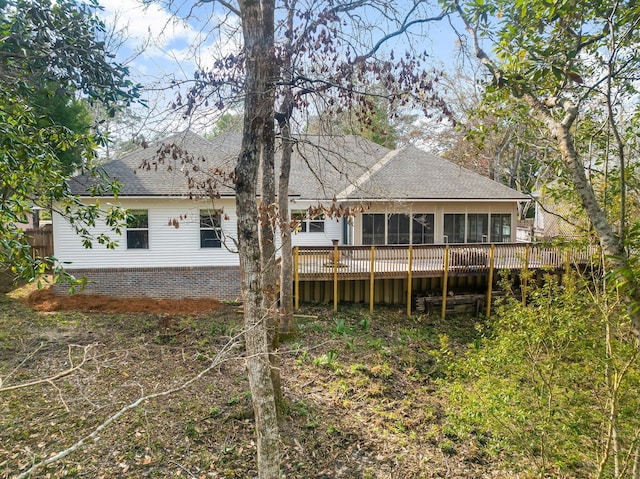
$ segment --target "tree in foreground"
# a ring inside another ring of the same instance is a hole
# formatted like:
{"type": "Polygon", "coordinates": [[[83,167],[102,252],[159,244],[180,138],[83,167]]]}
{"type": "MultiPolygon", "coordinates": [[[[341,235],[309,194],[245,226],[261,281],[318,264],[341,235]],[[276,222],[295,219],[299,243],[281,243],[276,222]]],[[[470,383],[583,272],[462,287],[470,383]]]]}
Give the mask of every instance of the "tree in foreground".
{"type": "MultiPolygon", "coordinates": [[[[123,218],[123,212],[113,207],[100,212],[98,207],[85,207],[77,197],[70,194],[66,184],[69,174],[76,168],[88,169],[95,175],[100,175],[93,163],[96,148],[104,144],[105,139],[90,132],[86,126],[86,111],[81,109],[74,113],[79,96],[89,102],[100,100],[111,113],[137,96],[137,87],[127,80],[127,69],[110,61],[111,56],[99,36],[105,33],[104,26],[95,15],[96,3],[82,3],[71,1],[52,2],[45,0],[11,0],[0,5],[0,150],[0,265],[10,268],[14,275],[31,281],[51,267],[56,275],[63,272],[53,258],[34,255],[24,234],[18,226],[38,207],[49,208],[55,201],[60,211],[74,226],[88,247],[93,240],[109,245],[113,241],[105,235],[93,237],[88,228],[94,224],[98,215],[104,215],[107,224],[117,229],[123,218]],[[72,118],[61,116],[60,112],[70,114],[72,118]]],[[[111,185],[112,190],[117,194],[117,185],[111,185]]]]}
{"type": "Polygon", "coordinates": [[[244,323],[248,373],[256,424],[258,464],[259,478],[264,479],[278,478],[280,463],[276,400],[269,356],[268,317],[263,303],[262,258],[259,236],[257,193],[258,172],[261,158],[268,156],[273,158],[274,138],[275,65],[274,22],[275,0],[241,0],[239,3],[246,57],[245,96],[242,145],[235,172],[238,227],[238,239],[244,311],[244,323]]]}
{"type": "Polygon", "coordinates": [[[490,75],[493,101],[523,106],[546,128],[548,136],[555,143],[560,169],[575,190],[598,238],[611,269],[615,271],[617,285],[623,287],[634,333],[640,343],[640,290],[634,258],[629,255],[628,230],[636,218],[629,218],[627,210],[627,187],[628,157],[634,141],[633,128],[622,128],[622,124],[633,125],[638,114],[636,94],[640,9],[634,1],[599,1],[550,3],[542,1],[509,1],[470,2],[458,0],[446,3],[451,12],[457,14],[467,30],[474,53],[490,75]],[[602,169],[605,162],[615,162],[618,179],[618,203],[614,209],[619,214],[614,218],[608,215],[609,207],[603,197],[598,197],[583,161],[595,152],[603,159],[595,169],[602,169]],[[591,128],[585,132],[584,127],[590,123],[591,128]]]}
{"type": "MultiPolygon", "coordinates": [[[[288,167],[291,153],[297,140],[294,134],[309,109],[335,113],[352,107],[362,121],[376,115],[376,105],[363,85],[380,84],[391,92],[385,100],[402,103],[414,93],[431,94],[433,86],[428,80],[432,72],[420,68],[420,54],[407,53],[395,60],[379,58],[378,51],[387,39],[402,35],[413,26],[428,22],[419,15],[425,2],[399,7],[393,2],[373,0],[351,3],[328,1],[322,3],[290,0],[280,2],[248,0],[235,2],[217,2],[212,8],[221,7],[229,14],[235,15],[243,35],[243,44],[240,50],[216,59],[214,66],[198,71],[182,103],[188,116],[212,104],[223,111],[239,96],[244,97],[242,147],[234,177],[236,189],[236,209],[248,362],[258,439],[258,457],[260,477],[276,477],[279,469],[277,417],[273,408],[280,394],[277,365],[264,362],[268,352],[277,346],[277,298],[274,286],[277,282],[275,235],[277,225],[284,236],[280,255],[283,259],[281,285],[291,285],[291,232],[288,205],[288,167]],[[276,145],[276,120],[281,141],[282,163],[279,179],[278,203],[276,202],[274,157],[276,145]],[[353,33],[367,28],[375,30],[379,41],[361,42],[353,33]],[[388,30],[368,23],[369,13],[392,25],[388,30]],[[276,8],[283,8],[282,23],[276,23],[273,14],[276,8]],[[271,387],[267,383],[268,372],[274,373],[271,387]],[[258,177],[263,180],[258,189],[258,177]]],[[[282,294],[283,316],[292,314],[291,288],[283,287],[282,294]]],[[[433,98],[426,103],[437,103],[433,98]]]]}

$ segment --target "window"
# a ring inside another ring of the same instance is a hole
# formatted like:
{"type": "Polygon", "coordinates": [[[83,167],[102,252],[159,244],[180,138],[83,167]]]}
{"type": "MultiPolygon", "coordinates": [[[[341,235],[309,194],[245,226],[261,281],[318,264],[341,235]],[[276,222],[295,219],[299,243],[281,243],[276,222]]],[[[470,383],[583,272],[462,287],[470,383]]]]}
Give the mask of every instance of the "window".
{"type": "Polygon", "coordinates": [[[311,233],[323,233],[325,226],[324,218],[324,214],[320,214],[309,218],[308,223],[308,231],[311,233]]]}
{"type": "Polygon", "coordinates": [[[511,242],[511,214],[491,214],[491,242],[511,242]]]}
{"type": "Polygon", "coordinates": [[[362,244],[366,245],[403,244],[425,244],[434,242],[434,214],[418,214],[414,215],[402,214],[362,214],[362,244]]]}
{"type": "Polygon", "coordinates": [[[362,243],[365,245],[385,244],[385,214],[362,214],[362,243]]]}
{"type": "Polygon", "coordinates": [[[127,229],[126,233],[127,237],[127,249],[149,249],[148,210],[129,210],[127,217],[127,229]]]}
{"type": "Polygon", "coordinates": [[[465,214],[444,214],[444,242],[453,243],[465,243],[465,214]]]}
{"type": "Polygon", "coordinates": [[[222,244],[221,237],[221,215],[219,211],[211,210],[200,210],[200,248],[220,248],[222,244]]]}
{"type": "Polygon", "coordinates": [[[486,243],[488,240],[488,214],[467,214],[467,243],[486,243]]]}
{"type": "Polygon", "coordinates": [[[295,232],[298,233],[323,233],[325,229],[325,219],[324,214],[321,213],[313,216],[309,216],[307,210],[296,210],[291,213],[292,220],[296,221],[295,232]]]}
{"type": "Polygon", "coordinates": [[[413,218],[412,226],[413,230],[412,235],[412,244],[427,244],[434,243],[434,214],[415,214],[413,218]]]}
{"type": "Polygon", "coordinates": [[[304,233],[307,231],[306,212],[307,211],[300,210],[296,211],[292,211],[291,214],[292,220],[296,222],[295,226],[294,231],[298,233],[304,233]]]}
{"type": "Polygon", "coordinates": [[[390,214],[388,217],[387,244],[410,244],[410,217],[406,214],[390,214]]]}

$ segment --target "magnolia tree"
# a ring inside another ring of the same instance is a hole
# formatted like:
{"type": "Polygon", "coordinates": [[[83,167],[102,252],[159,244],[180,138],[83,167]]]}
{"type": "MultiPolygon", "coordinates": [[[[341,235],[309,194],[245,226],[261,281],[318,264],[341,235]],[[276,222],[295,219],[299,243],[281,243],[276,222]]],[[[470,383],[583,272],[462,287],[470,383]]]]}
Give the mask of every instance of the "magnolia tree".
{"type": "MultiPolygon", "coordinates": [[[[112,115],[120,105],[127,104],[137,96],[137,87],[128,80],[126,67],[110,62],[111,56],[100,36],[105,33],[104,26],[95,15],[96,3],[80,4],[68,1],[50,2],[46,0],[11,0],[0,5],[0,133],[0,265],[11,269],[15,275],[32,281],[51,267],[56,275],[62,273],[54,259],[33,254],[28,241],[19,225],[25,223],[36,207],[49,208],[55,202],[60,213],[69,220],[88,247],[94,240],[107,245],[114,245],[105,234],[94,238],[88,229],[102,213],[107,223],[117,230],[124,213],[114,207],[101,213],[98,208],[87,207],[69,192],[66,181],[74,168],[90,169],[95,176],[99,174],[94,165],[95,149],[106,141],[87,127],[86,109],[78,107],[77,97],[89,102],[100,100],[112,115]]],[[[117,194],[117,185],[111,183],[110,188],[117,194]]],[[[99,194],[103,187],[97,186],[93,193],[99,194]]]]}
{"type": "Polygon", "coordinates": [[[524,455],[542,460],[538,467],[547,474],[551,464],[565,467],[577,446],[564,448],[575,439],[590,438],[588,445],[580,446],[581,464],[592,477],[638,478],[640,473],[639,432],[635,414],[627,416],[627,397],[634,398],[640,327],[637,246],[637,177],[633,157],[637,151],[637,122],[638,118],[637,83],[640,10],[635,2],[619,1],[554,2],[524,1],[455,1],[445,5],[462,23],[472,50],[486,71],[489,82],[482,107],[504,121],[505,113],[517,119],[516,126],[537,130],[550,151],[542,161],[578,200],[604,253],[605,277],[594,276],[576,292],[569,283],[539,297],[533,296],[526,308],[506,310],[493,326],[492,338],[480,353],[494,358],[511,348],[510,364],[525,365],[526,377],[547,382],[522,403],[504,391],[517,383],[518,392],[527,390],[514,370],[496,372],[500,364],[487,362],[486,376],[478,369],[472,385],[466,384],[467,390],[479,390],[479,396],[471,397],[492,422],[491,430],[497,437],[508,438],[501,415],[531,418],[524,424],[509,423],[508,428],[518,436],[512,443],[526,439],[527,447],[536,446],[524,455]],[[549,308],[554,322],[563,314],[552,310],[560,304],[564,312],[578,298],[581,302],[578,313],[567,317],[565,325],[554,324],[552,333],[536,331],[525,324],[529,316],[539,325],[544,325],[542,309],[549,308]],[[559,406],[564,413],[577,404],[584,412],[563,414],[572,421],[593,418],[592,424],[564,426],[549,411],[556,407],[555,399],[574,401],[581,394],[592,403],[579,402],[570,407],[559,406]],[[583,358],[599,387],[576,387],[576,380],[567,369],[575,366],[583,358]],[[554,382],[569,380],[576,391],[569,396],[554,382]],[[525,411],[541,392],[538,411],[525,411]],[[550,346],[536,345],[536,334],[545,342],[550,346]],[[562,341],[552,338],[565,327],[562,341]],[[590,333],[594,338],[586,344],[579,344],[590,333]],[[577,355],[561,358],[574,347],[577,355]],[[515,403],[517,411],[506,411],[515,403]],[[582,330],[588,324],[591,333],[582,330]]]}

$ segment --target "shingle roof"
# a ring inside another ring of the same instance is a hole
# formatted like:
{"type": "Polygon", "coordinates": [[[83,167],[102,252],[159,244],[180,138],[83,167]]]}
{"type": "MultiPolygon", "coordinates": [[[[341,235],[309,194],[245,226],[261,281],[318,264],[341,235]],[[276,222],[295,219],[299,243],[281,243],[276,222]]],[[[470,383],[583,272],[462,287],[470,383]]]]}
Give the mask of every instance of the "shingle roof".
{"type": "Polygon", "coordinates": [[[375,167],[373,174],[365,176],[356,181],[356,186],[342,192],[345,198],[392,199],[418,199],[425,200],[429,199],[440,200],[446,199],[473,200],[513,200],[520,201],[528,199],[526,195],[481,175],[461,167],[451,162],[410,145],[392,152],[375,167]]]}
{"type": "MultiPolygon", "coordinates": [[[[118,181],[121,186],[119,196],[187,196],[198,194],[197,189],[189,188],[189,178],[193,178],[199,186],[208,179],[219,180],[223,178],[202,172],[212,169],[219,168],[231,173],[238,155],[226,140],[221,139],[216,142],[209,141],[191,132],[187,131],[172,136],[160,142],[130,152],[117,159],[105,163],[102,167],[107,176],[118,181]]],[[[89,186],[95,183],[94,179],[84,174],[73,178],[69,183],[71,190],[74,194],[85,195],[89,186]]],[[[234,195],[233,190],[228,182],[219,185],[220,195],[234,195]]]]}
{"type": "MultiPolygon", "coordinates": [[[[291,196],[314,200],[330,199],[337,195],[341,199],[414,199],[525,200],[527,197],[507,187],[412,146],[392,151],[363,138],[354,136],[306,136],[297,137],[293,152],[289,191],[291,196]]],[[[222,196],[233,195],[232,185],[213,171],[223,170],[229,173],[233,171],[241,145],[240,133],[229,133],[209,141],[188,131],[173,136],[160,143],[134,151],[107,163],[103,167],[107,175],[121,182],[120,196],[190,196],[202,194],[203,190],[189,188],[189,177],[192,185],[207,186],[206,181],[213,182],[222,196]]],[[[74,194],[87,194],[87,188],[94,180],[85,176],[79,176],[70,180],[70,188],[74,194]]],[[[276,151],[276,167],[279,171],[280,151],[276,151]]]]}
{"type": "MultiPolygon", "coordinates": [[[[353,136],[322,136],[309,135],[296,138],[297,142],[293,152],[290,179],[290,195],[297,196],[307,199],[331,199],[337,193],[345,188],[368,171],[388,153],[388,149],[361,137],[353,136]]],[[[279,170],[279,162],[280,152],[278,152],[276,166],[279,170]]]]}

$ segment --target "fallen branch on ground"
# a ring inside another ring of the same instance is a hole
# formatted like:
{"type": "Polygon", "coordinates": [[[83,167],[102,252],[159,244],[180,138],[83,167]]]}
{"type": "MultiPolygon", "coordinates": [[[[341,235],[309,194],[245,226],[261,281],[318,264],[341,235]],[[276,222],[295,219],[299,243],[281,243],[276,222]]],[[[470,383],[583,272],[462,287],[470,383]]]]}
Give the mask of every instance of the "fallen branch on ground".
{"type": "Polygon", "coordinates": [[[97,344],[91,344],[85,346],[73,345],[69,345],[68,356],[71,367],[50,377],[15,385],[0,388],[0,393],[38,385],[46,383],[53,385],[53,382],[63,377],[67,376],[80,369],[88,360],[93,358],[88,358],[88,352],[97,344]],[[71,353],[73,347],[83,347],[83,357],[80,363],[74,366],[71,353]]]}
{"type": "Polygon", "coordinates": [[[211,361],[208,367],[180,385],[170,389],[156,393],[141,396],[135,401],[123,407],[117,412],[108,418],[98,426],[90,433],[67,448],[48,458],[33,465],[28,469],[18,475],[15,479],[26,479],[40,469],[56,462],[82,447],[89,440],[94,439],[113,422],[129,411],[134,409],[143,403],[153,399],[170,395],[184,389],[204,376],[225,361],[230,354],[243,343],[239,340],[243,333],[240,333],[229,340],[216,355],[211,361]]]}

